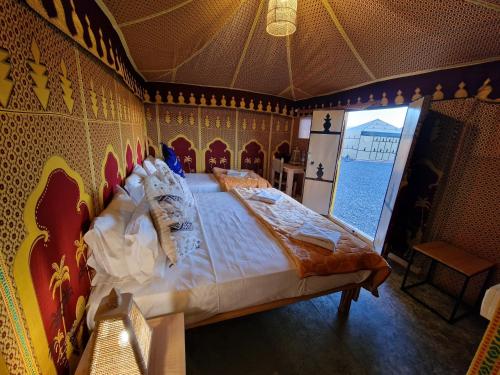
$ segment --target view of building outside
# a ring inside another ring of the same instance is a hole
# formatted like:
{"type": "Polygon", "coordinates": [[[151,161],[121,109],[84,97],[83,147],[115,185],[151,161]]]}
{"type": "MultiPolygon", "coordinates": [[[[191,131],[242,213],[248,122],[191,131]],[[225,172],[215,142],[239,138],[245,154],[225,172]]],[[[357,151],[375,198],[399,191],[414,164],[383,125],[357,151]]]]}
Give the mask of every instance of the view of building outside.
{"type": "Polygon", "coordinates": [[[337,181],[332,215],[372,239],[375,235],[399,142],[407,108],[403,108],[397,108],[348,112],[347,116],[337,181]]]}

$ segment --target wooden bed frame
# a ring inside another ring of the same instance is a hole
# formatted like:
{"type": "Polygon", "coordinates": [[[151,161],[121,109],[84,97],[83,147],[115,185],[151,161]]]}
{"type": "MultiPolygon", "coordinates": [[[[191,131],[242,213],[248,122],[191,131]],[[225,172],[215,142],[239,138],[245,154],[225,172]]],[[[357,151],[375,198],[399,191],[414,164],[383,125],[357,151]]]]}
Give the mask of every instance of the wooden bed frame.
{"type": "Polygon", "coordinates": [[[347,315],[349,312],[352,300],[357,301],[359,297],[360,289],[365,284],[349,284],[342,287],[330,289],[328,290],[312,294],[301,296],[282,299],[258,305],[235,310],[214,315],[213,317],[197,322],[185,325],[186,329],[190,329],[207,325],[260,312],[271,310],[277,308],[298,302],[308,300],[317,297],[337,292],[342,292],[340,304],[338,308],[338,313],[341,315],[347,315]]]}

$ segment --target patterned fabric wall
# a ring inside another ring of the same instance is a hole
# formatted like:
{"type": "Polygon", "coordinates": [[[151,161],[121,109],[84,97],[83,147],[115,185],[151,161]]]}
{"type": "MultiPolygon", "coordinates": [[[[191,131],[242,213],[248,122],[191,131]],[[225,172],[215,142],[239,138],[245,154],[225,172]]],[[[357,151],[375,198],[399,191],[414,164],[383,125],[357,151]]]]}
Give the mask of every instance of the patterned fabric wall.
{"type": "MultiPolygon", "coordinates": [[[[447,241],[468,251],[498,264],[489,284],[500,283],[500,273],[497,268],[500,261],[500,253],[496,234],[500,232],[498,219],[500,212],[498,205],[491,203],[500,201],[500,182],[498,172],[500,168],[500,134],[499,129],[500,105],[472,99],[432,101],[431,109],[420,131],[412,158],[399,193],[387,242],[387,250],[403,258],[407,258],[411,247],[415,244],[437,239],[447,241]]],[[[458,293],[464,277],[444,267],[437,266],[433,281],[453,293],[458,293]]],[[[464,298],[472,302],[475,301],[485,276],[473,278],[464,298]]],[[[421,266],[428,267],[428,260],[417,259],[421,266]]]]}
{"type": "Polygon", "coordinates": [[[159,152],[159,144],[164,143],[174,147],[178,156],[186,171],[195,172],[210,172],[214,166],[229,168],[246,168],[258,170],[266,177],[269,170],[269,157],[279,145],[286,143],[290,145],[292,132],[296,119],[290,116],[269,112],[259,112],[255,110],[212,106],[168,104],[149,104],[145,103],[146,124],[150,151],[159,152]],[[251,163],[244,164],[250,159],[251,163]]]}
{"type": "Polygon", "coordinates": [[[121,78],[122,82],[136,95],[141,96],[143,92],[144,79],[140,76],[127,53],[127,46],[122,44],[120,37],[108,16],[94,0],[25,0],[26,4],[41,16],[97,58],[102,63],[114,70],[121,78]]]}
{"type": "Polygon", "coordinates": [[[51,373],[67,373],[70,354],[81,347],[86,337],[83,318],[90,285],[90,275],[85,266],[86,247],[81,237],[93,216],[99,213],[117,183],[125,176],[128,156],[128,164],[142,158],[146,139],[143,104],[124,84],[120,77],[43,20],[22,3],[12,0],[3,0],[0,9],[0,145],[0,279],[1,283],[0,324],[0,373],[4,367],[12,374],[51,373]]]}

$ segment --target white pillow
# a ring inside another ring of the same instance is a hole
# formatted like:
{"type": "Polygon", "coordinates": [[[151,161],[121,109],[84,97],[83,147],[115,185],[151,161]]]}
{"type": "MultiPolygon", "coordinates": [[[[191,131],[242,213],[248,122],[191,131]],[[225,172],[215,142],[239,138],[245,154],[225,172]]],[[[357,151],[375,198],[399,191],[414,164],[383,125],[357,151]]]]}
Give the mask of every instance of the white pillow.
{"type": "Polygon", "coordinates": [[[108,206],[99,216],[95,218],[91,229],[85,234],[84,238],[91,251],[87,264],[96,270],[96,275],[91,284],[96,285],[100,279],[116,279],[120,280],[132,278],[140,283],[144,283],[157,274],[159,264],[165,265],[165,258],[161,254],[158,247],[158,239],[150,218],[147,213],[149,206],[145,205],[136,206],[131,198],[120,187],[108,206]]]}
{"type": "Polygon", "coordinates": [[[126,178],[124,187],[136,204],[139,204],[143,199],[145,195],[144,189],[144,185],[143,181],[144,177],[142,177],[134,172],[130,176],[126,178]]]}
{"type": "Polygon", "coordinates": [[[145,198],[136,208],[125,230],[126,246],[131,248],[131,253],[136,254],[138,257],[130,257],[127,261],[136,262],[138,268],[142,274],[138,276],[144,282],[154,276],[162,276],[163,271],[166,258],[161,249],[157,234],[149,213],[149,204],[145,198]]]}
{"type": "Polygon", "coordinates": [[[98,274],[104,272],[112,276],[120,278],[128,276],[128,270],[121,267],[122,249],[124,245],[124,235],[125,229],[136,207],[131,197],[121,189],[117,189],[110,203],[107,207],[99,216],[95,218],[90,229],[84,236],[84,240],[88,245],[91,252],[87,262],[89,266],[95,269],[98,274]]]}
{"type": "Polygon", "coordinates": [[[144,178],[148,176],[147,172],[146,171],[141,165],[135,164],[134,168],[133,169],[132,173],[144,178]]]}
{"type": "Polygon", "coordinates": [[[143,168],[149,176],[154,175],[157,171],[157,169],[152,162],[148,159],[145,159],[143,163],[143,168]]]}

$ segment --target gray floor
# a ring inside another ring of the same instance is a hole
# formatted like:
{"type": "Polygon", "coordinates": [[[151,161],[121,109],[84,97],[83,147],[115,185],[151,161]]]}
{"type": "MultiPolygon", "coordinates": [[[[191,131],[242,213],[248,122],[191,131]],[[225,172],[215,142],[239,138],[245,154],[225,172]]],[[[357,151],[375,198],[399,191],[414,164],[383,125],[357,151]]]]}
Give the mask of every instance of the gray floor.
{"type": "Polygon", "coordinates": [[[267,374],[271,375],[308,374],[465,374],[488,322],[477,315],[468,317],[451,326],[420,305],[400,290],[401,270],[395,269],[389,279],[381,288],[381,298],[375,298],[365,291],[361,293],[360,300],[351,306],[351,311],[347,319],[341,319],[336,315],[340,297],[338,293],[291,305],[278,309],[186,331],[187,374],[267,374]]]}

